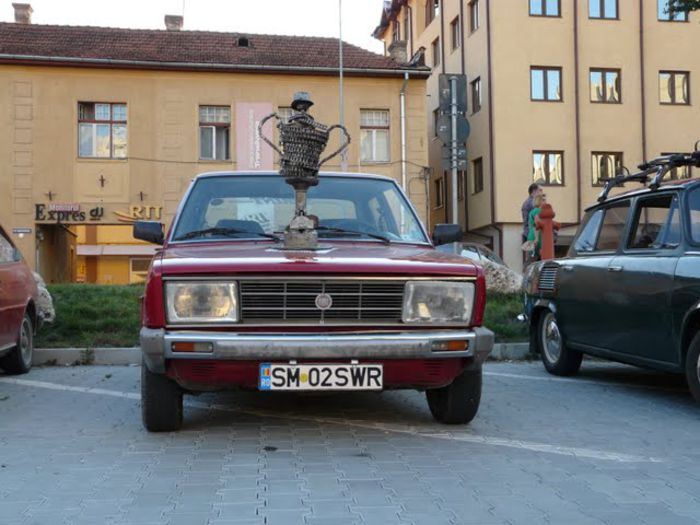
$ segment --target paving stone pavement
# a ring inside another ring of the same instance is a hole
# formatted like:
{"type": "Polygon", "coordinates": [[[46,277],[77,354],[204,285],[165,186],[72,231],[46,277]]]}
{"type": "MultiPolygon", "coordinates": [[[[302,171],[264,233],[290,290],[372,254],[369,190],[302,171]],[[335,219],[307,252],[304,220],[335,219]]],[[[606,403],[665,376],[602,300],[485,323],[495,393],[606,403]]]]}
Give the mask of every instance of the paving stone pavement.
{"type": "Polygon", "coordinates": [[[139,367],[38,367],[25,376],[0,376],[0,524],[218,525],[235,524],[567,524],[700,524],[700,412],[679,377],[607,363],[586,362],[578,378],[549,377],[537,363],[486,364],[481,412],[469,426],[443,426],[432,420],[421,392],[349,393],[329,395],[290,395],[251,393],[222,393],[186,398],[185,428],[179,433],[149,434],[140,426],[139,367]]]}

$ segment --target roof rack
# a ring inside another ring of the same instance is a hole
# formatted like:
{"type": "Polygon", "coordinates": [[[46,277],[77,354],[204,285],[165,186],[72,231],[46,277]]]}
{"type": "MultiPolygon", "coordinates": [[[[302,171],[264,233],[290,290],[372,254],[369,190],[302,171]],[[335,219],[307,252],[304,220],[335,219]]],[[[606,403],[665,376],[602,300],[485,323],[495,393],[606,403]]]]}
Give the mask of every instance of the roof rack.
{"type": "Polygon", "coordinates": [[[700,167],[700,140],[695,143],[695,150],[691,153],[683,153],[661,156],[639,165],[638,168],[642,171],[632,174],[619,174],[612,178],[607,180],[603,189],[598,198],[598,202],[604,202],[607,198],[610,191],[615,187],[623,184],[627,182],[640,182],[645,185],[649,182],[649,189],[656,190],[660,187],[663,178],[668,171],[674,168],[684,166],[691,166],[700,167]],[[650,183],[648,178],[653,175],[650,183]]]}

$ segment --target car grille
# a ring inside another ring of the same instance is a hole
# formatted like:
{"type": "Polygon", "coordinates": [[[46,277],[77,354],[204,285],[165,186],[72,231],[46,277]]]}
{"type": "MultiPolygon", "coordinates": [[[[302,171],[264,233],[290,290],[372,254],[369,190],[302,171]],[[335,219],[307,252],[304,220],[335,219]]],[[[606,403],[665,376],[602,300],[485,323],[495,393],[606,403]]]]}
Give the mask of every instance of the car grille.
{"type": "Polygon", "coordinates": [[[399,324],[402,318],[403,296],[405,281],[356,280],[290,280],[240,281],[241,319],[242,324],[274,324],[278,323],[323,324],[351,324],[366,323],[399,324]],[[332,299],[332,305],[326,310],[319,309],[316,305],[316,298],[321,294],[328,294],[332,299]]]}
{"type": "Polygon", "coordinates": [[[544,266],[540,271],[538,282],[538,290],[541,292],[553,292],[555,288],[556,284],[556,280],[559,266],[544,266]]]}

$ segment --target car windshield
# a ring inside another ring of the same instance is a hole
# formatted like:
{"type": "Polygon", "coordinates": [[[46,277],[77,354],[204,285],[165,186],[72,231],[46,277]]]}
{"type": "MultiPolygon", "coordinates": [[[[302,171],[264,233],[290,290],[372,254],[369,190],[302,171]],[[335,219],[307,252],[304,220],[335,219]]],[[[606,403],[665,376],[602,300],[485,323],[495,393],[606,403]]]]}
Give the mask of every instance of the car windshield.
{"type": "MultiPolygon", "coordinates": [[[[266,239],[276,232],[283,232],[293,216],[295,205],[294,191],[281,176],[251,175],[210,176],[198,179],[185,202],[171,239],[191,242],[227,239],[266,239]]],[[[429,243],[416,215],[394,182],[367,177],[353,177],[321,176],[320,184],[308,190],[307,213],[319,219],[319,238],[358,239],[383,242],[429,243]]]]}

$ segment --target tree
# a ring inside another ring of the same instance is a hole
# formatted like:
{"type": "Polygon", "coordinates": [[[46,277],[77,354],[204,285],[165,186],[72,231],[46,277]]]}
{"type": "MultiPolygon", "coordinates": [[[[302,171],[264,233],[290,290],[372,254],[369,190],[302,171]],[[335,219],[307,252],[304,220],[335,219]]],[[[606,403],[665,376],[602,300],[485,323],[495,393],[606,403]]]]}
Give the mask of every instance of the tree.
{"type": "Polygon", "coordinates": [[[669,0],[667,8],[668,11],[673,11],[677,12],[682,11],[689,11],[700,10],[700,0],[669,0]]]}

